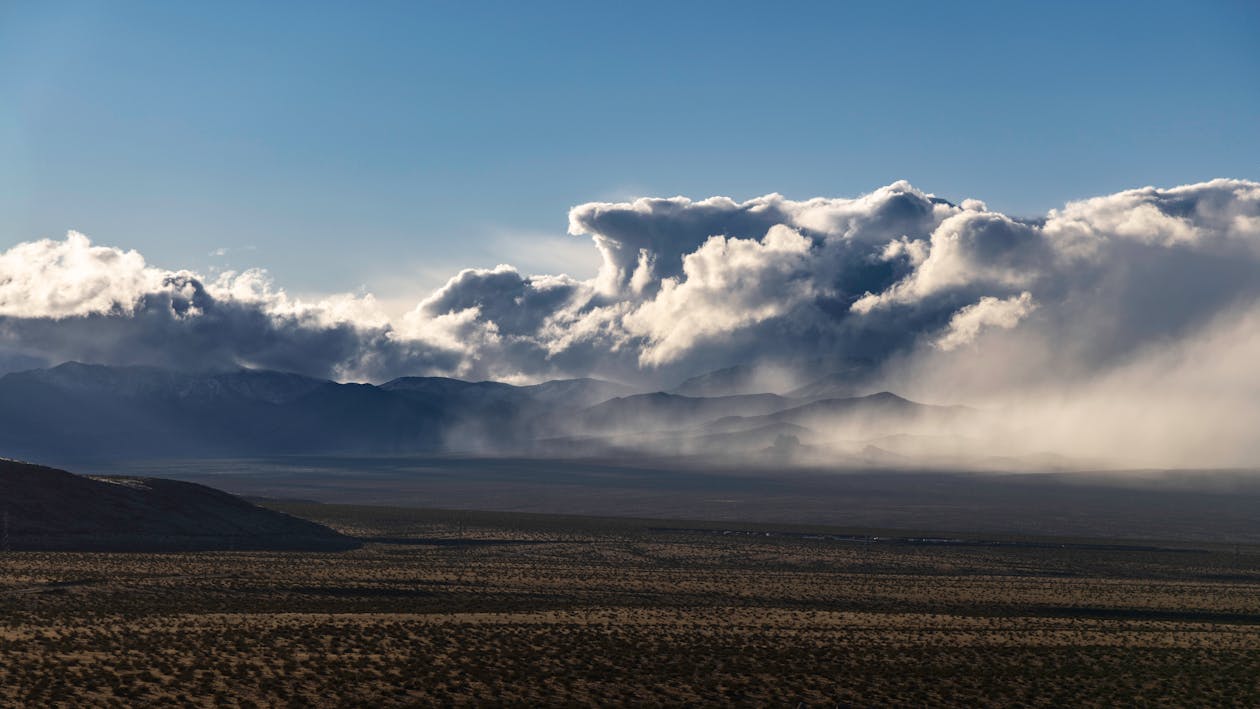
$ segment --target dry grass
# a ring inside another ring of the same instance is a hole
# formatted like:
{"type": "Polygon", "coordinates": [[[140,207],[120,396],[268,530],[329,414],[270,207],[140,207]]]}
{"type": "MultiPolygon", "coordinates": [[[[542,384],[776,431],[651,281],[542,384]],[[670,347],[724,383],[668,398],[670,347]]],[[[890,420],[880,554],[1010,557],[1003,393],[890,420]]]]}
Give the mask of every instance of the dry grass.
{"type": "Polygon", "coordinates": [[[1257,705],[1260,698],[1260,557],[1253,548],[1188,551],[957,547],[849,543],[781,536],[723,535],[712,530],[670,531],[611,521],[310,507],[301,511],[362,534],[393,539],[348,553],[10,554],[0,556],[0,703],[17,705],[360,706],[459,704],[644,704],[901,705],[1257,705]]]}

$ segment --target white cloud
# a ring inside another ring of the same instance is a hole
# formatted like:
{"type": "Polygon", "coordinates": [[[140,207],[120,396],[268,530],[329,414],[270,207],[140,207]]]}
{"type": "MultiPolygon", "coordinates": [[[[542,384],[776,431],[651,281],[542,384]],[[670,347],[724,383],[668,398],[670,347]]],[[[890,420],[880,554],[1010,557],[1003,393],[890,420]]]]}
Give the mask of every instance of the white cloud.
{"type": "Polygon", "coordinates": [[[139,252],[92,245],[85,235],[71,231],[63,242],[47,239],[19,244],[0,254],[0,315],[21,318],[61,318],[94,314],[132,314],[142,295],[163,288],[169,273],[148,266],[139,252]]]}
{"type": "Polygon", "coordinates": [[[334,377],[359,378],[375,376],[377,367],[453,367],[453,354],[416,337],[404,343],[394,339],[391,326],[370,295],[337,294],[313,300],[294,298],[274,286],[263,270],[221,273],[212,283],[191,271],[170,271],[149,266],[138,252],[93,245],[86,236],[71,231],[63,241],[45,240],[20,244],[0,254],[0,353],[8,360],[56,362],[73,359],[124,364],[153,364],[183,368],[266,367],[334,377]]]}
{"type": "MultiPolygon", "coordinates": [[[[1068,204],[1039,220],[1011,219],[970,198],[956,206],[901,181],[854,198],[790,199],[774,194],[742,202],[719,196],[697,201],[681,197],[581,204],[569,213],[569,232],[587,238],[599,272],[590,278],[527,275],[510,265],[460,271],[402,316],[394,317],[369,293],[295,298],[259,270],[228,271],[209,280],[195,273],[154,268],[135,252],[94,245],[83,235],[20,244],[0,254],[0,361],[77,359],[198,366],[264,366],[361,379],[428,373],[517,379],[595,374],[623,380],[673,378],[746,361],[863,359],[875,365],[927,348],[941,356],[975,356],[1022,341],[1051,341],[1080,371],[1108,367],[1153,342],[1179,341],[1236,304],[1260,296],[1260,183],[1218,180],[1168,189],[1143,188],[1068,204]]],[[[552,242],[538,241],[533,246],[546,252],[552,242]]]]}
{"type": "Polygon", "coordinates": [[[810,241],[794,230],[777,224],[760,241],[713,236],[695,251],[684,258],[682,276],[664,279],[657,294],[625,317],[623,323],[628,335],[645,337],[646,344],[640,353],[640,362],[648,366],[671,361],[690,349],[698,341],[712,339],[747,326],[783,315],[815,296],[818,288],[805,269],[810,252],[810,241]]]}
{"type": "Polygon", "coordinates": [[[978,301],[959,310],[952,316],[945,332],[935,340],[934,344],[937,348],[947,351],[972,343],[985,328],[1012,329],[1037,307],[1030,293],[1026,291],[1018,295],[1004,300],[989,296],[983,297],[978,301]]]}

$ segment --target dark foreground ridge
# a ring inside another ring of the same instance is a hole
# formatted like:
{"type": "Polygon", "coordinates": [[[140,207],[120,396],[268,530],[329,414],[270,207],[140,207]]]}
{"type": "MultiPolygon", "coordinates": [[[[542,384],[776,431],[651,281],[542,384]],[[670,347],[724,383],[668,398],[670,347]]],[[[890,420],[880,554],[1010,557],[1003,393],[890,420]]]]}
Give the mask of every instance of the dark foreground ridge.
{"type": "Polygon", "coordinates": [[[156,551],[195,550],[337,550],[358,547],[358,542],[319,524],[257,506],[231,495],[199,484],[145,477],[87,477],[48,467],[0,459],[0,549],[29,550],[156,551]]]}

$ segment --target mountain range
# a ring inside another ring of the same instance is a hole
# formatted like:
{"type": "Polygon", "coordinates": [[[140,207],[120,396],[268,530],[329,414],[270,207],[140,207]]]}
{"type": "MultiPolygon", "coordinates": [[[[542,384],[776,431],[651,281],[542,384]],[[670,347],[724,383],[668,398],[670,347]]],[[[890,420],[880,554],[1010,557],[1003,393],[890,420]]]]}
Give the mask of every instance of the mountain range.
{"type": "Polygon", "coordinates": [[[781,455],[786,446],[799,452],[842,437],[913,434],[918,426],[951,420],[967,414],[961,407],[926,406],[883,392],[854,397],[862,384],[835,371],[784,392],[745,392],[758,378],[747,369],[724,370],[686,382],[672,392],[642,392],[626,385],[594,379],[555,380],[525,387],[491,381],[472,382],[440,377],[405,377],[377,385],[333,382],[280,372],[251,370],[211,373],[188,373],[148,367],[117,367],[70,362],[52,368],[13,373],[0,377],[0,456],[60,462],[169,458],[206,458],[301,454],[518,453],[555,455],[634,454],[675,455],[702,453],[719,458],[766,453],[781,455]]]}

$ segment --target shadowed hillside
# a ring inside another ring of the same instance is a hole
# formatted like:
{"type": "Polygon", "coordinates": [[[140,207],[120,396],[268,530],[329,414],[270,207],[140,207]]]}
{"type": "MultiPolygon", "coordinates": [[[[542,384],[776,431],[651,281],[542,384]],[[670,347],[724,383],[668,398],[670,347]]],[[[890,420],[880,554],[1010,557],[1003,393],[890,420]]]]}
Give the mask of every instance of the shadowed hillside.
{"type": "Polygon", "coordinates": [[[323,526],[250,504],[242,499],[199,484],[154,478],[130,477],[86,477],[43,466],[0,459],[0,544],[12,549],[101,550],[173,550],[206,549],[331,550],[353,548],[358,543],[323,526]]]}

